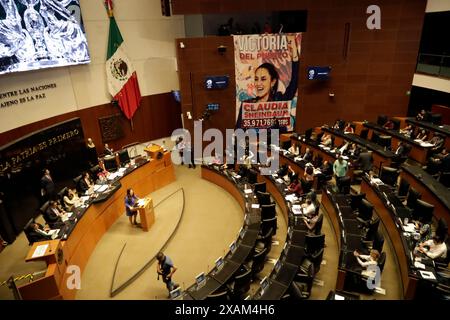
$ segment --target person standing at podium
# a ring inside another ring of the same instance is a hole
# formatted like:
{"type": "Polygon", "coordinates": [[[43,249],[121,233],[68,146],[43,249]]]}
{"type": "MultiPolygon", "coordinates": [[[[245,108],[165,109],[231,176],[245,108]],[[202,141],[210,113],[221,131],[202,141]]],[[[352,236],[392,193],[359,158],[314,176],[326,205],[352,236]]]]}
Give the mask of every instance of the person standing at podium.
{"type": "Polygon", "coordinates": [[[134,193],[133,189],[129,188],[128,190],[127,188],[127,194],[125,198],[126,215],[128,216],[131,225],[138,225],[137,221],[137,214],[138,212],[137,203],[139,199],[134,193]]]}

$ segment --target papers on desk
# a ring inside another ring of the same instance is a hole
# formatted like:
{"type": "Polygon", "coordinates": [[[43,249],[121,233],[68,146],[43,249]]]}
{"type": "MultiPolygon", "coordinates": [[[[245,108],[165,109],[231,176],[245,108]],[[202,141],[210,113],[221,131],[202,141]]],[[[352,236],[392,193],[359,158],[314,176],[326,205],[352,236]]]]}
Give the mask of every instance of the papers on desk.
{"type": "Polygon", "coordinates": [[[294,214],[295,215],[299,215],[303,214],[302,210],[301,205],[294,205],[292,206],[292,210],[294,214]]]}
{"type": "Polygon", "coordinates": [[[314,173],[314,175],[321,174],[321,170],[317,169],[314,169],[313,175],[314,173]]]}
{"type": "Polygon", "coordinates": [[[80,197],[80,199],[83,203],[84,202],[88,201],[90,197],[88,196],[84,196],[80,197]]]}
{"type": "Polygon", "coordinates": [[[70,218],[72,217],[73,213],[74,212],[67,212],[67,217],[70,218]]]}
{"type": "Polygon", "coordinates": [[[260,208],[260,205],[258,204],[253,204],[252,203],[251,208],[257,209],[260,208]]]}
{"type": "Polygon", "coordinates": [[[139,199],[137,202],[137,206],[142,207],[145,203],[145,199],[139,199]]]}
{"type": "Polygon", "coordinates": [[[107,179],[110,180],[112,180],[117,179],[115,178],[119,176],[117,172],[113,172],[115,173],[110,173],[107,179]]]}
{"type": "Polygon", "coordinates": [[[102,193],[103,192],[107,190],[108,189],[108,185],[94,185],[94,192],[102,193]]]}
{"type": "Polygon", "coordinates": [[[422,142],[419,144],[423,147],[430,147],[434,146],[434,145],[428,142],[422,142]]]}
{"type": "Polygon", "coordinates": [[[344,155],[341,155],[342,159],[347,160],[349,160],[349,157],[344,155]]]}
{"type": "Polygon", "coordinates": [[[414,261],[414,267],[415,267],[419,269],[423,269],[424,271],[425,267],[425,264],[424,264],[420,262],[416,261],[415,263],[414,261]]]}
{"type": "Polygon", "coordinates": [[[408,223],[407,225],[403,225],[403,230],[406,232],[410,233],[414,233],[416,231],[415,226],[415,224],[413,223],[408,223]]]}
{"type": "Polygon", "coordinates": [[[44,255],[48,247],[48,244],[43,244],[45,245],[41,245],[37,246],[32,256],[32,258],[35,258],[40,257],[44,255]]]}
{"type": "Polygon", "coordinates": [[[345,300],[345,297],[338,294],[335,294],[334,299],[335,300],[345,300]]]}
{"type": "Polygon", "coordinates": [[[372,178],[371,181],[371,183],[373,183],[377,185],[380,185],[384,184],[382,180],[378,178],[372,178]]]}
{"type": "Polygon", "coordinates": [[[294,161],[298,162],[302,161],[302,157],[300,156],[298,156],[294,158],[294,161]]]}
{"type": "Polygon", "coordinates": [[[244,192],[245,194],[249,194],[253,193],[253,190],[251,189],[245,189],[244,192]]]}
{"type": "Polygon", "coordinates": [[[420,270],[419,272],[423,279],[437,280],[436,279],[436,278],[434,274],[432,272],[428,271],[424,271],[420,270]]]}
{"type": "Polygon", "coordinates": [[[284,180],[280,178],[279,178],[275,180],[277,181],[275,182],[282,184],[284,184],[284,180]]]}
{"type": "Polygon", "coordinates": [[[288,195],[284,198],[288,201],[292,203],[296,202],[299,199],[293,194],[289,195],[288,195]]]}

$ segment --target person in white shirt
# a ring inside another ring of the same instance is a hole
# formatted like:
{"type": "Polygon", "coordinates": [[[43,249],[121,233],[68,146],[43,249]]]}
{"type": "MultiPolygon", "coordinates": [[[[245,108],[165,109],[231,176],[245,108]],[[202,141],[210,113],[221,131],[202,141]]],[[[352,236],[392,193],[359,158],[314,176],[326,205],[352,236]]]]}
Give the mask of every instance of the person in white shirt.
{"type": "Polygon", "coordinates": [[[366,269],[371,265],[377,265],[380,254],[378,250],[371,249],[373,250],[370,251],[370,255],[363,255],[358,252],[359,251],[354,250],[354,255],[356,258],[361,267],[365,268],[366,269]]]}
{"type": "Polygon", "coordinates": [[[421,252],[433,260],[437,258],[441,258],[445,259],[447,255],[447,247],[443,240],[443,239],[438,236],[434,236],[431,240],[428,240],[419,244],[415,251],[421,252]]]}
{"type": "Polygon", "coordinates": [[[304,215],[308,217],[311,217],[315,212],[316,208],[311,199],[309,197],[304,204],[301,205],[303,212],[304,215]]]}
{"type": "Polygon", "coordinates": [[[298,156],[300,152],[299,148],[295,142],[293,142],[291,146],[291,147],[287,150],[291,153],[297,156],[297,154],[298,156]]]}

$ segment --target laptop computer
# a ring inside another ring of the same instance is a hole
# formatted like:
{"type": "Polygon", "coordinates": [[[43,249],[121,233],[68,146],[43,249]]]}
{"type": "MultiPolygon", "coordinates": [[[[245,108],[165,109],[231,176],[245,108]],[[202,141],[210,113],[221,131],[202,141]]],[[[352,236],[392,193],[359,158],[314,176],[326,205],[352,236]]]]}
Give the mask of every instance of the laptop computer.
{"type": "Polygon", "coordinates": [[[175,300],[181,300],[182,298],[181,292],[181,288],[177,288],[177,289],[171,291],[170,294],[170,299],[175,300]]]}
{"type": "Polygon", "coordinates": [[[200,274],[196,276],[195,280],[196,280],[197,289],[202,287],[206,284],[206,280],[205,273],[204,272],[200,273],[200,274]]]}

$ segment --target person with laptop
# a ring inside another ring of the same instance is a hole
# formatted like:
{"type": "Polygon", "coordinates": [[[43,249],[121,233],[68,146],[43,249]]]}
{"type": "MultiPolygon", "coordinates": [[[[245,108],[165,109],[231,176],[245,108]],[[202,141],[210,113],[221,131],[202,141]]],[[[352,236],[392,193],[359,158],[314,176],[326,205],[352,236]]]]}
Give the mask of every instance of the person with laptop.
{"type": "Polygon", "coordinates": [[[171,259],[162,252],[159,252],[156,257],[158,262],[157,267],[158,280],[159,280],[159,276],[162,276],[162,280],[166,285],[167,288],[169,292],[169,298],[170,296],[170,292],[175,289],[176,289],[180,286],[179,285],[173,282],[172,279],[173,274],[177,271],[177,269],[174,265],[171,259]]]}

